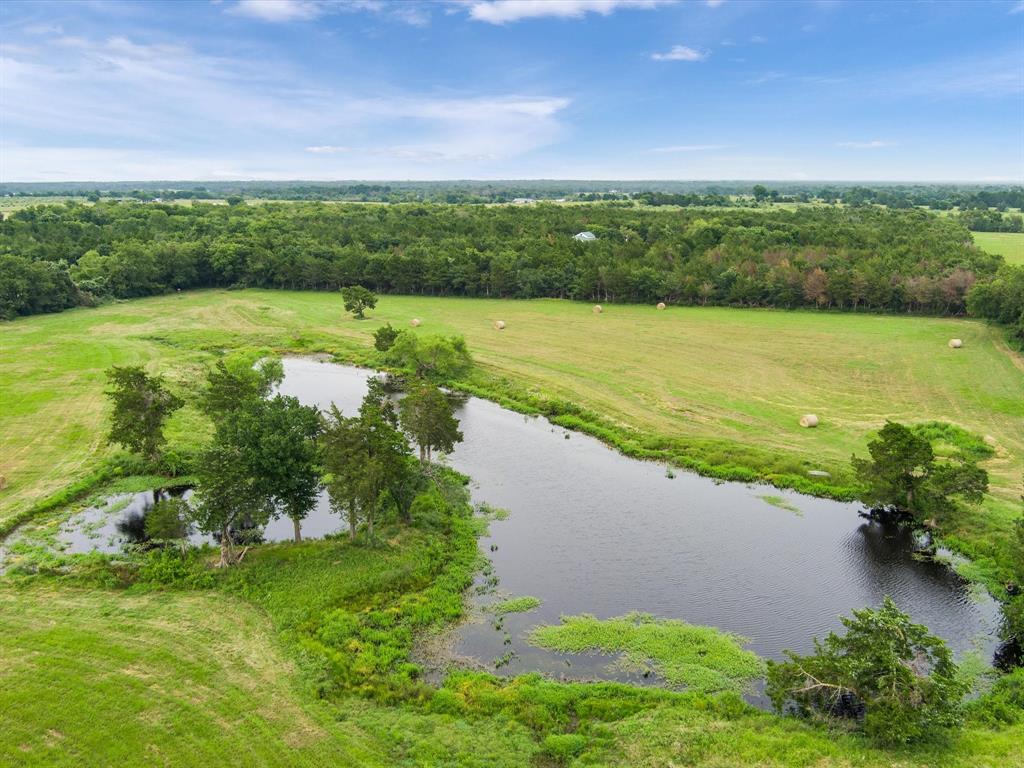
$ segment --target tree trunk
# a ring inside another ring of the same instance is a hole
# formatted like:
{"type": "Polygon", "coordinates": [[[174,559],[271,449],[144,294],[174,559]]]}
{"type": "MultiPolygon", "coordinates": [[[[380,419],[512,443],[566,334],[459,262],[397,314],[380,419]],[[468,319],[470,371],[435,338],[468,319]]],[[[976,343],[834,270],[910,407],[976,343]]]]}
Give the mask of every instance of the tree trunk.
{"type": "Polygon", "coordinates": [[[301,529],[301,518],[292,518],[294,529],[294,541],[299,544],[302,540],[301,529]]]}
{"type": "Polygon", "coordinates": [[[232,558],[232,551],[229,529],[226,525],[222,530],[220,553],[220,560],[217,567],[225,568],[230,565],[232,558]]]}
{"type": "Polygon", "coordinates": [[[356,519],[355,504],[353,500],[349,509],[349,516],[348,514],[350,541],[354,542],[356,538],[356,519]]]}

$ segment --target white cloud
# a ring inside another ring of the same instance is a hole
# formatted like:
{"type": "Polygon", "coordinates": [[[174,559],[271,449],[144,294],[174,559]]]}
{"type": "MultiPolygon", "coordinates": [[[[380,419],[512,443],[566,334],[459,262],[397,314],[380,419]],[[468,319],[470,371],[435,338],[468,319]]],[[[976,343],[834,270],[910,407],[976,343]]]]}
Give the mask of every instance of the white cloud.
{"type": "Polygon", "coordinates": [[[651,59],[658,61],[700,61],[707,58],[708,53],[681,45],[675,45],[669,51],[662,53],[651,53],[651,59]]]}
{"type": "Polygon", "coordinates": [[[675,2],[675,0],[471,0],[468,5],[470,19],[499,25],[531,18],[551,17],[560,18],[580,18],[589,13],[595,13],[606,16],[618,9],[650,9],[675,2]]]}
{"type": "Polygon", "coordinates": [[[367,12],[415,26],[424,26],[430,23],[430,6],[425,3],[403,2],[384,2],[384,0],[238,0],[235,4],[227,8],[228,13],[245,16],[267,22],[280,23],[299,21],[308,21],[330,13],[350,13],[367,12]]]}
{"type": "Polygon", "coordinates": [[[249,17],[269,22],[282,22],[308,20],[315,18],[322,14],[325,9],[323,4],[314,0],[239,0],[229,11],[234,14],[249,17]]]}
{"type": "Polygon", "coordinates": [[[729,145],[713,144],[707,144],[705,145],[678,145],[653,148],[649,151],[656,153],[670,153],[693,152],[713,151],[728,148],[729,145]]]}
{"type": "Polygon", "coordinates": [[[305,151],[316,154],[334,154],[351,152],[352,148],[344,146],[326,145],[321,145],[317,146],[309,146],[305,148],[305,151]]]}
{"type": "Polygon", "coordinates": [[[844,141],[836,143],[836,147],[858,149],[875,149],[896,146],[896,142],[879,140],[870,140],[868,141],[844,141]]]}
{"type": "Polygon", "coordinates": [[[490,92],[413,92],[383,82],[334,86],[320,84],[280,60],[251,56],[236,58],[210,56],[184,45],[145,45],[122,36],[103,40],[77,39],[72,46],[54,40],[26,52],[6,50],[0,58],[0,79],[4,84],[3,179],[87,178],[209,178],[224,171],[240,175],[295,178],[301,171],[352,178],[355,173],[403,177],[420,163],[439,168],[438,175],[473,176],[484,162],[511,160],[557,141],[563,134],[562,116],[570,100],[555,95],[490,92]],[[170,160],[180,154],[184,164],[175,172],[170,160]]]}
{"type": "Polygon", "coordinates": [[[711,8],[716,8],[723,4],[724,0],[705,0],[706,5],[711,8]]]}
{"type": "Polygon", "coordinates": [[[1014,14],[1024,13],[1024,0],[1020,0],[1020,1],[1016,3],[1010,8],[1009,13],[1014,14]]]}
{"type": "Polygon", "coordinates": [[[767,42],[767,38],[761,35],[755,35],[750,38],[750,42],[756,44],[762,44],[767,42]]]}

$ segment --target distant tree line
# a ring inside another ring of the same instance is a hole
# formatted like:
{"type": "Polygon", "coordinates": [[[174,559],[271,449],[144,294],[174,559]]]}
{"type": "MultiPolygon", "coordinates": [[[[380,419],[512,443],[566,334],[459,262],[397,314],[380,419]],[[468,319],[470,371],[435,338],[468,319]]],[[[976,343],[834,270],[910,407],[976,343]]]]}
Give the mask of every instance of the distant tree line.
{"type": "Polygon", "coordinates": [[[971,231],[988,232],[1024,232],[1024,215],[1018,214],[1003,214],[997,210],[979,209],[977,210],[965,210],[957,214],[958,221],[971,231]]]}
{"type": "Polygon", "coordinates": [[[276,200],[314,200],[381,202],[490,203],[511,202],[517,199],[602,201],[644,199],[655,205],[701,205],[748,204],[746,200],[777,202],[826,202],[854,206],[874,204],[895,208],[927,207],[936,210],[1021,209],[1024,205],[1024,187],[997,184],[859,183],[843,182],[745,181],[723,182],[643,180],[498,180],[490,181],[393,181],[383,182],[343,181],[321,182],[299,181],[109,182],[101,184],[94,182],[8,182],[0,184],[0,195],[43,196],[87,196],[91,199],[129,197],[142,200],[253,198],[276,200]]]}
{"type": "Polygon", "coordinates": [[[227,286],[330,290],[358,284],[380,293],[528,298],[553,297],[590,301],[688,304],[958,314],[973,306],[980,316],[1016,323],[1023,300],[1017,294],[1017,269],[1002,267],[1003,259],[977,250],[961,223],[917,210],[896,211],[882,208],[803,207],[793,211],[743,208],[707,209],[664,209],[553,205],[481,207],[411,204],[388,206],[300,203],[255,206],[171,205],[106,202],[31,207],[13,213],[0,224],[0,316],[7,318],[117,298],[138,297],[193,287],[227,286]],[[596,233],[597,241],[580,243],[572,236],[583,229],[596,233]],[[971,302],[972,290],[984,298],[971,302]]]}

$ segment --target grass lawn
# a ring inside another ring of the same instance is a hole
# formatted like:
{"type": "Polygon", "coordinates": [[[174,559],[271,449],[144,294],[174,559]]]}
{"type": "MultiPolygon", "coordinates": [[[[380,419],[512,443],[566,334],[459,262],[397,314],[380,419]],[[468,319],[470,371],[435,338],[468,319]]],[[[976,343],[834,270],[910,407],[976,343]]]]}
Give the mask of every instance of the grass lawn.
{"type": "MultiPolygon", "coordinates": [[[[0,435],[0,470],[9,484],[0,494],[0,523],[93,470],[110,450],[105,444],[104,369],[113,364],[140,363],[169,375],[181,388],[189,387],[218,350],[243,345],[358,355],[370,350],[372,331],[385,320],[404,328],[414,316],[422,319],[421,332],[463,333],[486,375],[584,406],[619,424],[657,435],[686,440],[696,454],[755,463],[762,457],[844,473],[852,452],[863,452],[868,434],[886,421],[948,420],[991,439],[998,455],[987,463],[993,486],[987,513],[970,522],[964,537],[978,541],[1002,530],[1019,508],[1020,480],[1024,465],[1024,361],[1005,347],[999,330],[971,320],[706,308],[668,308],[610,305],[598,316],[586,305],[554,300],[510,301],[384,296],[369,320],[355,321],[343,313],[339,295],[317,293],[250,290],[191,292],[19,320],[0,325],[0,435]],[[821,417],[818,429],[800,429],[797,419],[810,411],[821,417]],[[950,350],[945,342],[954,336],[965,340],[962,350],[950,350]],[[497,318],[507,322],[504,332],[492,328],[497,318]]],[[[196,433],[196,418],[185,409],[168,426],[171,439],[196,433]]]]}
{"type": "Polygon", "coordinates": [[[992,254],[1002,255],[1008,263],[1013,264],[1024,265],[1024,233],[1002,232],[973,232],[972,236],[977,246],[992,254]]]}
{"type": "Polygon", "coordinates": [[[250,605],[206,593],[132,596],[101,590],[0,588],[0,610],[5,620],[0,645],[0,765],[51,766],[164,765],[271,765],[348,764],[374,755],[360,729],[336,725],[324,706],[295,690],[295,665],[282,654],[262,613],[250,605]]]}

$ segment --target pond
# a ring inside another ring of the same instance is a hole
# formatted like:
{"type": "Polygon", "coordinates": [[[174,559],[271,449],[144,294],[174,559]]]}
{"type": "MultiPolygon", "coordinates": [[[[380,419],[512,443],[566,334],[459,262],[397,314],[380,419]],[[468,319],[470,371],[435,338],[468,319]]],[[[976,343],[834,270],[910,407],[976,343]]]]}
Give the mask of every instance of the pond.
{"type": "MultiPolygon", "coordinates": [[[[492,561],[502,594],[537,596],[543,604],[528,613],[506,615],[502,632],[487,621],[465,623],[457,630],[454,652],[488,664],[512,651],[512,659],[502,670],[511,673],[540,670],[559,675],[608,675],[607,660],[552,653],[526,644],[524,634],[537,623],[557,623],[560,616],[590,613],[605,618],[636,611],[717,627],[751,638],[749,648],[766,657],[780,658],[783,650],[810,651],[812,638],[842,628],[837,618],[855,608],[878,605],[886,595],[961,652],[976,647],[989,657],[997,642],[998,604],[942,565],[914,559],[912,535],[861,518],[861,507],[755,485],[724,483],[677,470],[671,479],[662,465],[630,459],[592,438],[551,425],[544,418],[523,416],[481,399],[469,398],[456,410],[465,439],[448,459],[454,468],[472,477],[473,500],[508,509],[509,518],[492,522],[480,546],[492,561]],[[781,497],[792,510],[768,503],[761,496],[781,497]]],[[[333,401],[349,415],[359,406],[370,371],[301,359],[289,359],[281,392],[325,408],[333,401]]],[[[494,596],[474,598],[486,604],[494,596]]]]}
{"type": "MultiPolygon", "coordinates": [[[[509,659],[502,673],[541,670],[560,677],[625,677],[606,668],[609,659],[553,653],[528,645],[524,634],[537,623],[557,623],[560,616],[590,613],[604,619],[636,611],[713,626],[750,638],[749,648],[768,658],[780,658],[784,649],[808,652],[813,638],[841,628],[838,618],[856,608],[878,605],[886,595],[960,652],[976,647],[990,659],[1000,613],[996,602],[940,564],[914,559],[912,535],[861,518],[859,505],[820,499],[758,485],[719,482],[678,470],[671,478],[663,465],[627,458],[592,438],[555,427],[541,417],[525,417],[484,400],[469,397],[456,410],[465,439],[448,459],[453,467],[471,477],[474,500],[510,510],[508,519],[493,521],[480,546],[492,561],[500,595],[538,597],[542,605],[527,613],[507,615],[500,630],[487,620],[466,622],[455,631],[453,652],[491,667],[499,656],[509,659]]],[[[326,409],[333,400],[347,415],[355,412],[366,390],[369,371],[306,359],[287,359],[281,392],[326,409]]],[[[344,528],[342,520],[330,512],[325,494],[302,526],[303,537],[318,537],[344,528]]],[[[98,512],[91,511],[92,546],[116,546],[115,527],[97,535],[98,512]]],[[[291,520],[274,521],[264,533],[267,541],[292,538],[291,520]]],[[[496,599],[495,595],[473,596],[478,608],[496,599]]],[[[131,503],[152,504],[152,495],[138,494],[131,503]]]]}

